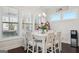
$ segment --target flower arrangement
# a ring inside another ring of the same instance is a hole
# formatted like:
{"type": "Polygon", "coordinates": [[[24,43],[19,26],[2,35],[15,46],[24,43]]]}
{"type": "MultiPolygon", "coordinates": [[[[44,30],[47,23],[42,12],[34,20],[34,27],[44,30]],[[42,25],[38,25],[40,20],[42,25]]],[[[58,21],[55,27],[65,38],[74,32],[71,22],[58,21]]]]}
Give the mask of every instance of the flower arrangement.
{"type": "Polygon", "coordinates": [[[47,23],[43,24],[45,23],[41,23],[40,29],[44,30],[43,31],[48,29],[48,25],[45,24],[47,23]]]}
{"type": "Polygon", "coordinates": [[[38,28],[42,30],[42,33],[44,33],[44,32],[49,30],[49,23],[47,22],[45,23],[41,23],[40,27],[39,25],[38,28]]]}

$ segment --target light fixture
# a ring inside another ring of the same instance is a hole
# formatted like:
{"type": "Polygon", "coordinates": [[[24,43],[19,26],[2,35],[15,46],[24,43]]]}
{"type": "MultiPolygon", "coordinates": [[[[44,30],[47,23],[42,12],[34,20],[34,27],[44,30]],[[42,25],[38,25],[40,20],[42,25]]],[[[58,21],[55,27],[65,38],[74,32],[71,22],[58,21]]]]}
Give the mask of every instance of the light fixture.
{"type": "Polygon", "coordinates": [[[45,18],[47,16],[46,13],[43,12],[42,14],[45,18]]]}
{"type": "Polygon", "coordinates": [[[37,15],[39,16],[40,17],[41,17],[41,13],[37,15]]]}
{"type": "Polygon", "coordinates": [[[42,17],[46,17],[47,16],[45,12],[41,13],[39,13],[38,16],[40,17],[44,16],[42,17]]]}

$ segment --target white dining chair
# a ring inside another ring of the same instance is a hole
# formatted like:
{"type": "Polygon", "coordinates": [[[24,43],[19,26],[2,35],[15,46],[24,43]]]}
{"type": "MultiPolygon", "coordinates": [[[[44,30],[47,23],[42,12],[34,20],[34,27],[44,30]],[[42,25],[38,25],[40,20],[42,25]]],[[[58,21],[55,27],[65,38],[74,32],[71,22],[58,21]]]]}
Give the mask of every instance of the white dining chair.
{"type": "Polygon", "coordinates": [[[26,36],[26,32],[24,33],[23,31],[21,39],[23,39],[23,42],[24,50],[27,50],[27,41],[26,36]]]}
{"type": "Polygon", "coordinates": [[[43,37],[36,35],[34,37],[34,53],[42,53],[43,51],[43,41],[40,39],[43,37]]]}
{"type": "Polygon", "coordinates": [[[33,36],[31,32],[26,32],[27,44],[27,53],[34,53],[34,40],[33,36]]]}
{"type": "Polygon", "coordinates": [[[49,53],[53,52],[53,45],[54,33],[52,31],[50,34],[49,32],[46,40],[46,52],[49,53]]]}
{"type": "Polygon", "coordinates": [[[61,32],[57,32],[56,34],[55,32],[55,39],[53,41],[53,45],[54,51],[55,53],[60,52],[61,52],[61,32]]]}

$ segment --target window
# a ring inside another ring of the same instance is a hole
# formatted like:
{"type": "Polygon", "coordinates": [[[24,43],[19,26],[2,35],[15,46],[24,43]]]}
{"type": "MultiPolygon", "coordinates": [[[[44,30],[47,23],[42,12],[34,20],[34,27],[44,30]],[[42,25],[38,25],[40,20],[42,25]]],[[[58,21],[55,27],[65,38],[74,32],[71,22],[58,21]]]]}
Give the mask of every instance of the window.
{"type": "Polygon", "coordinates": [[[52,21],[59,21],[61,19],[61,15],[59,14],[55,14],[50,17],[52,21]]]}
{"type": "Polygon", "coordinates": [[[77,18],[77,16],[76,12],[65,12],[63,16],[63,18],[64,20],[75,19],[77,18]]]}
{"type": "Polygon", "coordinates": [[[28,31],[32,32],[33,30],[33,24],[32,15],[30,14],[31,15],[24,16],[23,20],[22,21],[23,26],[22,27],[23,31],[28,31]]]}
{"type": "MultiPolygon", "coordinates": [[[[10,15],[9,12],[5,13],[4,14],[5,10],[4,9],[2,16],[2,29],[3,33],[2,31],[3,37],[7,37],[14,36],[18,35],[18,23],[19,25],[18,20],[18,15],[15,14],[14,16],[14,14],[10,12],[10,15]]],[[[9,11],[9,10],[8,9],[8,11],[9,11]]]]}
{"type": "Polygon", "coordinates": [[[35,18],[35,23],[38,24],[39,24],[39,17],[37,15],[35,18]]]}

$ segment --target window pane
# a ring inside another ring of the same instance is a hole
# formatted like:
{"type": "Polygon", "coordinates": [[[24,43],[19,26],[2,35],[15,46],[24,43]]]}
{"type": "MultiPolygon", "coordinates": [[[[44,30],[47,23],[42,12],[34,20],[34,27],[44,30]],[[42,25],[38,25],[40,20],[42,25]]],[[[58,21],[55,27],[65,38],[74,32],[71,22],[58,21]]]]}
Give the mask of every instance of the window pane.
{"type": "Polygon", "coordinates": [[[52,15],[51,18],[52,21],[59,21],[60,19],[60,14],[54,14],[56,15],[52,15]]]}
{"type": "Polygon", "coordinates": [[[39,24],[39,18],[40,17],[36,16],[35,21],[36,24],[39,24]]]}
{"type": "Polygon", "coordinates": [[[7,23],[3,23],[3,31],[8,31],[9,29],[9,24],[7,23]]]}
{"type": "Polygon", "coordinates": [[[7,16],[3,16],[2,18],[2,22],[9,22],[9,17],[7,16]]]}
{"type": "Polygon", "coordinates": [[[9,30],[16,31],[17,29],[18,24],[9,24],[9,30]]]}
{"type": "Polygon", "coordinates": [[[7,23],[3,23],[3,35],[4,37],[15,36],[18,34],[18,27],[17,29],[18,24],[13,24],[7,23]]]}
{"type": "Polygon", "coordinates": [[[7,31],[12,30],[16,31],[17,29],[18,24],[15,24],[3,23],[3,31],[9,30],[7,31]]]}
{"type": "Polygon", "coordinates": [[[70,19],[74,19],[77,18],[77,14],[74,12],[67,12],[65,13],[64,14],[63,19],[66,20],[70,19]]]}
{"type": "Polygon", "coordinates": [[[10,18],[10,22],[18,22],[18,17],[15,17],[11,16],[10,18]]]}

